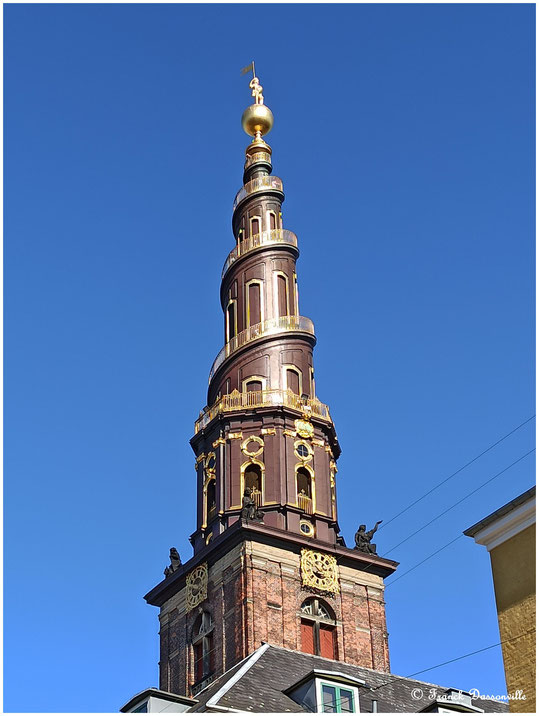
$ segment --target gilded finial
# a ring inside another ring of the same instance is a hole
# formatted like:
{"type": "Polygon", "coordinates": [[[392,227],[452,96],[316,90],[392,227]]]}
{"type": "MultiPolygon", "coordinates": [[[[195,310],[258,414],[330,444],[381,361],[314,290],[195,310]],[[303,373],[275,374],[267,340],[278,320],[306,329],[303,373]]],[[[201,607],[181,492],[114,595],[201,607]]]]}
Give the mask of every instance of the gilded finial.
{"type": "Polygon", "coordinates": [[[264,99],[262,93],[263,87],[260,85],[258,77],[254,76],[250,82],[249,86],[252,90],[252,95],[255,99],[255,104],[264,104],[264,99]]]}
{"type": "Polygon", "coordinates": [[[242,126],[247,134],[254,137],[254,141],[261,141],[262,136],[270,131],[273,125],[273,115],[270,109],[264,103],[263,88],[255,72],[254,60],[249,65],[243,68],[241,72],[242,75],[252,70],[253,77],[249,84],[254,101],[244,112],[242,118],[242,126]]]}

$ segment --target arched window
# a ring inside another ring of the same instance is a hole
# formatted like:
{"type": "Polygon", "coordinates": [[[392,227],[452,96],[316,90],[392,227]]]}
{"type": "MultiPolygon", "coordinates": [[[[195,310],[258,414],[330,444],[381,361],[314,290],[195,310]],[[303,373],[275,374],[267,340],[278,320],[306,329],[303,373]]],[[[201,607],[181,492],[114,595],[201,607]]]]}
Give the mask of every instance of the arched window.
{"type": "Polygon", "coordinates": [[[193,628],[192,637],[194,664],[194,683],[197,683],[212,673],[214,669],[213,646],[213,624],[210,612],[202,612],[196,620],[193,628]]]}
{"type": "Polygon", "coordinates": [[[253,326],[262,322],[263,319],[262,314],[262,287],[261,282],[257,280],[252,280],[247,285],[247,326],[253,326]]]}
{"type": "Polygon", "coordinates": [[[251,237],[259,233],[260,233],[260,217],[256,217],[251,219],[251,237]]]}
{"type": "Polygon", "coordinates": [[[262,503],[262,471],[259,465],[254,464],[250,464],[245,468],[244,475],[244,490],[249,488],[252,498],[258,508],[262,503]]]}
{"type": "Polygon", "coordinates": [[[269,212],[269,226],[270,230],[275,230],[277,227],[276,220],[276,216],[274,212],[269,212]]]}
{"type": "Polygon", "coordinates": [[[308,598],[301,606],[301,648],[303,652],[336,660],[336,623],[334,615],[328,605],[318,598],[308,598]]]}
{"type": "Polygon", "coordinates": [[[288,368],[286,370],[286,384],[287,388],[297,395],[300,395],[301,391],[300,378],[299,373],[296,369],[288,368]]]}
{"type": "Polygon", "coordinates": [[[313,514],[313,503],[312,476],[309,470],[305,467],[302,466],[297,468],[296,473],[297,503],[302,511],[308,514],[313,514]]]}
{"type": "Polygon", "coordinates": [[[277,282],[277,298],[278,316],[285,316],[289,315],[288,281],[286,276],[279,273],[276,278],[277,282]]]}
{"type": "Polygon", "coordinates": [[[226,340],[227,344],[237,333],[236,308],[236,300],[231,300],[227,306],[226,319],[226,340]]]}
{"type": "Polygon", "coordinates": [[[256,380],[248,380],[245,384],[245,392],[249,392],[262,391],[263,387],[262,385],[262,381],[260,380],[254,379],[256,380]]]}
{"type": "Polygon", "coordinates": [[[215,517],[217,509],[216,500],[216,482],[214,478],[210,479],[206,487],[206,523],[208,523],[215,517]]]}

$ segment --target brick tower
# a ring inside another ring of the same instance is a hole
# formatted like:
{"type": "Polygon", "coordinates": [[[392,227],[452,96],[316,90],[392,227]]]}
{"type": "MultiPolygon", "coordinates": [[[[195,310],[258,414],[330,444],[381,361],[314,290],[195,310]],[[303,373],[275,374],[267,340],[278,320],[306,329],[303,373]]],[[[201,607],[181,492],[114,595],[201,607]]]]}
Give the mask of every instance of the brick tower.
{"type": "Polygon", "coordinates": [[[197,529],[190,538],[195,555],[183,565],[173,558],[165,578],[145,596],[147,602],[160,607],[160,689],[192,696],[264,643],[389,672],[389,661],[382,580],[396,569],[396,563],[356,549],[347,548],[338,530],[336,491],[337,460],[341,452],[328,407],[319,401],[315,392],[313,350],[316,340],[312,320],[300,315],[296,267],[299,251],[296,235],[283,227],[283,182],[272,174],[272,150],[262,137],[272,128],[273,115],[265,103],[253,67],[252,91],[254,102],[241,117],[244,129],[253,138],[246,150],[243,184],[234,201],[232,222],[235,244],[223,266],[220,295],[224,318],[224,344],[210,371],[207,405],[199,416],[191,443],[196,457],[197,501],[197,529]]]}

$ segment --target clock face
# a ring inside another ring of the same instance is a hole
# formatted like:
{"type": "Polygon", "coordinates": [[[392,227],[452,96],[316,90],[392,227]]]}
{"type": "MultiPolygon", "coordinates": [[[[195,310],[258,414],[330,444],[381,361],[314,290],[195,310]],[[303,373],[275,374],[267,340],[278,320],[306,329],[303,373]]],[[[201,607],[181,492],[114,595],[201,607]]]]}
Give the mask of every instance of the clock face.
{"type": "Polygon", "coordinates": [[[339,588],[338,581],[337,563],[335,557],[326,554],[304,549],[301,555],[301,564],[302,582],[305,586],[309,586],[324,591],[337,592],[339,588]]]}
{"type": "Polygon", "coordinates": [[[187,606],[188,610],[194,608],[207,597],[207,587],[208,577],[207,564],[197,566],[187,577],[186,582],[187,591],[186,598],[187,606]]]}

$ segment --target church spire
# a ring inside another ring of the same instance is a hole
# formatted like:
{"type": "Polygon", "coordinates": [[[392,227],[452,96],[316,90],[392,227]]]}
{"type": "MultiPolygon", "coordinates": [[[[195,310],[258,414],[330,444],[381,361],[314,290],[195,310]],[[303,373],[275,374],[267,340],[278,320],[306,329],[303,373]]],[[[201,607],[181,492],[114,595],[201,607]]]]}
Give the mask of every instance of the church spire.
{"type": "Polygon", "coordinates": [[[236,242],[223,267],[220,294],[224,318],[224,345],[216,357],[210,372],[207,406],[197,421],[191,443],[196,454],[199,477],[198,528],[192,538],[196,552],[241,518],[244,497],[252,497],[251,514],[257,514],[266,525],[336,544],[338,532],[336,497],[336,463],[340,450],[328,407],[319,401],[315,391],[313,350],[316,340],[312,320],[300,315],[296,262],[299,255],[297,236],[283,226],[282,206],[285,198],[282,179],[272,175],[271,149],[263,138],[273,126],[273,113],[264,103],[263,90],[252,63],[253,79],[249,82],[254,102],[243,112],[242,123],[244,129],[253,139],[246,149],[243,183],[234,200],[232,226],[236,242]],[[236,474],[227,476],[228,467],[232,463],[236,474]],[[215,442],[223,448],[212,450],[215,442]]]}
{"type": "Polygon", "coordinates": [[[251,63],[253,103],[243,112],[242,125],[252,140],[247,146],[242,185],[233,201],[232,216],[234,244],[223,265],[219,295],[223,314],[223,342],[210,370],[207,401],[196,422],[191,444],[194,452],[197,490],[196,529],[190,538],[194,554],[185,563],[171,563],[166,578],[145,596],[149,603],[161,606],[160,688],[168,692],[195,694],[252,652],[263,642],[385,671],[389,668],[383,599],[383,578],[394,571],[396,563],[346,547],[339,529],[337,514],[337,461],[341,452],[328,406],[318,399],[315,385],[313,351],[316,341],[312,320],[300,314],[297,274],[298,238],[284,224],[282,208],[285,197],[282,180],[272,174],[272,151],[264,138],[273,125],[273,113],[264,103],[263,89],[251,63]]]}

